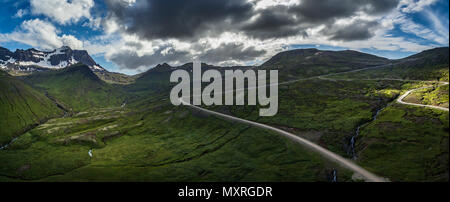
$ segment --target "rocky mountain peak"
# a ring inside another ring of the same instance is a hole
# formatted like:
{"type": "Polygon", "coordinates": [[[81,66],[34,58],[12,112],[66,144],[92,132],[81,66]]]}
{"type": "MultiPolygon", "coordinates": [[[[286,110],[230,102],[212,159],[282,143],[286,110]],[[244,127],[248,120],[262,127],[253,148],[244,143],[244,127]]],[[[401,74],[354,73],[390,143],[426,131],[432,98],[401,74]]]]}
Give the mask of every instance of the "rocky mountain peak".
{"type": "Polygon", "coordinates": [[[86,65],[93,71],[107,71],[104,69],[91,58],[87,51],[83,50],[74,50],[67,46],[63,46],[52,51],[42,51],[32,48],[25,50],[19,49],[14,52],[12,52],[5,48],[0,47],[0,69],[13,70],[23,72],[28,72],[39,71],[47,69],[60,69],[78,63],[82,63],[86,65]]]}

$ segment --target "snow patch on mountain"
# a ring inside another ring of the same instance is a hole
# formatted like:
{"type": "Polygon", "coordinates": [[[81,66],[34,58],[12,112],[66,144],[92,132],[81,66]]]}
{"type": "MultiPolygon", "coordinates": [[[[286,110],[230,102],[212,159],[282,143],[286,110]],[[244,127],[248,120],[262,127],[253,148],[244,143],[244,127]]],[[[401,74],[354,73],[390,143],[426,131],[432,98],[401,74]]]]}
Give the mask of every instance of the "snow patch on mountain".
{"type": "Polygon", "coordinates": [[[5,56],[10,58],[8,59],[10,60],[4,61],[0,59],[0,68],[5,69],[7,68],[7,64],[10,63],[12,64],[16,62],[16,61],[15,59],[10,57],[11,56],[5,56]]]}
{"type": "Polygon", "coordinates": [[[31,66],[38,66],[42,68],[55,69],[60,69],[80,62],[90,67],[94,71],[106,71],[92,59],[86,51],[80,50],[73,50],[66,46],[62,47],[49,52],[39,51],[35,49],[21,50],[17,50],[14,52],[7,51],[5,56],[0,54],[0,69],[15,69],[19,71],[33,71],[37,69],[31,66]]]}

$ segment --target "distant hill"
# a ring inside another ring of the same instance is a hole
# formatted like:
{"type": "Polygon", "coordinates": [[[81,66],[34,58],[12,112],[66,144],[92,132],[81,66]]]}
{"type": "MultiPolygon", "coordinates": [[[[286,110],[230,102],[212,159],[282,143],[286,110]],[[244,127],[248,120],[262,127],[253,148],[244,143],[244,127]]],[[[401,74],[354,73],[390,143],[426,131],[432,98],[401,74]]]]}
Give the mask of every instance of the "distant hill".
{"type": "Polygon", "coordinates": [[[448,65],[449,59],[449,47],[438,47],[440,48],[436,48],[427,50],[421,52],[399,60],[399,61],[416,60],[416,64],[417,62],[418,61],[424,61],[422,62],[428,61],[430,65],[431,64],[440,64],[447,63],[448,65]]]}
{"type": "MultiPolygon", "coordinates": [[[[170,87],[177,83],[170,83],[170,76],[173,71],[181,69],[186,71],[192,74],[193,63],[192,62],[177,66],[172,66],[166,63],[156,65],[155,67],[150,69],[147,71],[135,76],[135,82],[125,87],[128,92],[136,93],[138,94],[145,93],[164,93],[168,94],[170,91],[170,87]]],[[[240,69],[244,71],[247,69],[255,68],[250,66],[239,66],[223,67],[211,65],[202,62],[201,67],[203,72],[207,70],[215,69],[222,73],[222,76],[225,76],[224,71],[229,70],[240,69]]],[[[192,81],[192,76],[191,74],[191,83],[192,81]]]]}
{"type": "MultiPolygon", "coordinates": [[[[278,53],[260,66],[246,66],[224,67],[216,66],[202,63],[202,71],[213,69],[219,70],[224,77],[224,71],[238,69],[244,70],[251,69],[277,69],[279,72],[279,81],[283,81],[310,77],[330,73],[341,72],[382,65],[389,64],[393,61],[388,59],[368,54],[350,50],[342,51],[324,51],[316,49],[297,49],[278,53]]],[[[137,76],[135,82],[126,87],[128,91],[135,92],[167,92],[171,84],[169,80],[171,72],[178,69],[183,69],[189,72],[192,72],[192,63],[187,63],[180,66],[171,66],[166,63],[162,63],[137,76]]]]}
{"type": "Polygon", "coordinates": [[[131,76],[124,74],[115,72],[103,71],[94,71],[95,74],[102,80],[108,83],[113,84],[122,84],[124,85],[133,83],[137,77],[138,76],[131,76]]]}
{"type": "Polygon", "coordinates": [[[103,81],[86,65],[79,63],[63,69],[51,71],[39,72],[23,77],[23,80],[35,87],[43,91],[48,92],[49,95],[54,97],[75,111],[84,110],[93,107],[99,107],[120,106],[124,99],[125,95],[122,93],[121,88],[114,85],[108,84],[103,81]]]}
{"type": "Polygon", "coordinates": [[[340,51],[327,51],[315,49],[297,49],[278,53],[259,67],[266,69],[278,69],[279,71],[280,80],[284,80],[308,77],[330,73],[346,71],[368,67],[387,64],[391,61],[388,59],[368,54],[350,50],[340,51]]]}
{"type": "Polygon", "coordinates": [[[40,123],[50,118],[63,115],[63,111],[51,100],[42,93],[35,90],[18,79],[9,75],[0,69],[0,129],[0,145],[3,145],[10,141],[13,137],[21,134],[32,126],[40,123]]]}
{"type": "Polygon", "coordinates": [[[420,80],[437,80],[448,81],[449,77],[449,47],[442,47],[440,48],[436,48],[424,51],[402,59],[392,61],[393,65],[394,66],[376,70],[369,71],[365,74],[370,74],[371,77],[388,78],[390,77],[395,78],[411,79],[420,80]]]}

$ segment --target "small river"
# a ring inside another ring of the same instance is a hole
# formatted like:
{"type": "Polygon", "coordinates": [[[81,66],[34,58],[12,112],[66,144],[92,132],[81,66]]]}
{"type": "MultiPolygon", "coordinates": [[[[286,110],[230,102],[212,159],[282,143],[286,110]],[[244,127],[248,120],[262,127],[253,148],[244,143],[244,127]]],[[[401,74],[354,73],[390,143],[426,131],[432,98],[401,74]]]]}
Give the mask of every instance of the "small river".
{"type": "Polygon", "coordinates": [[[371,120],[362,124],[358,126],[356,131],[354,135],[351,137],[349,145],[350,147],[347,153],[350,155],[353,160],[356,160],[357,158],[357,154],[355,150],[355,148],[356,138],[359,136],[361,128],[376,120],[381,111],[382,111],[386,108],[385,107],[381,107],[383,108],[378,109],[374,115],[373,115],[371,120]]]}

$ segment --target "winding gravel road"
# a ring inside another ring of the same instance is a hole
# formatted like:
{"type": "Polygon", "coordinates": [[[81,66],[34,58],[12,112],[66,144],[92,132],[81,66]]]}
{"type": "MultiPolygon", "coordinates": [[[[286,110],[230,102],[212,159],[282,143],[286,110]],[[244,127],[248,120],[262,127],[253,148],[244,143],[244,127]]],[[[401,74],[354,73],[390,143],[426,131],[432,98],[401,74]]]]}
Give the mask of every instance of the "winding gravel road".
{"type": "MultiPolygon", "coordinates": [[[[442,107],[430,105],[411,103],[403,101],[405,98],[413,92],[419,90],[434,87],[432,86],[424,86],[426,87],[422,87],[410,90],[406,92],[402,95],[397,98],[396,102],[401,104],[415,106],[423,107],[432,108],[440,110],[449,111],[449,108],[442,107]]],[[[353,81],[357,80],[376,81],[383,80],[394,81],[398,81],[417,82],[435,82],[437,81],[428,81],[418,80],[398,79],[381,78],[367,79],[342,79],[326,78],[323,76],[319,76],[318,79],[326,80],[331,81],[353,81]]],[[[438,82],[439,83],[438,87],[440,86],[449,85],[449,82],[438,82]]],[[[328,76],[330,75],[325,75],[328,76]]]]}
{"type": "MultiPolygon", "coordinates": [[[[447,111],[449,111],[449,108],[442,107],[430,105],[426,105],[413,103],[404,102],[403,99],[405,98],[413,92],[419,90],[434,87],[432,86],[425,86],[427,87],[416,88],[418,89],[413,89],[408,91],[397,99],[396,101],[401,104],[409,105],[414,106],[425,107],[437,109],[447,111]]],[[[450,85],[449,84],[448,82],[447,82],[440,82],[441,85],[438,86],[450,85]]]]}
{"type": "MultiPolygon", "coordinates": [[[[316,144],[310,141],[289,132],[264,124],[240,118],[217,112],[199,107],[191,104],[187,102],[180,98],[180,102],[184,105],[188,106],[194,109],[201,111],[223,118],[254,126],[256,127],[273,131],[290,139],[320,154],[324,157],[331,161],[335,162],[344,167],[362,176],[366,181],[373,182],[388,182],[389,180],[385,178],[376,175],[359,166],[352,161],[343,157],[316,144]]],[[[312,79],[322,79],[335,80],[322,77],[354,72],[362,71],[366,70],[380,68],[393,65],[392,64],[388,64],[375,67],[372,67],[355,70],[312,77],[283,82],[275,84],[268,84],[271,85],[284,85],[300,81],[312,79]]],[[[397,99],[397,102],[402,104],[426,107],[434,108],[443,110],[448,111],[448,108],[439,107],[435,106],[410,103],[405,102],[401,101],[412,92],[421,89],[430,87],[423,87],[421,88],[415,89],[408,91],[397,99]]],[[[444,85],[448,85],[448,82],[440,82],[444,85]]],[[[244,89],[235,89],[231,91],[238,91],[244,89]]],[[[393,80],[402,80],[400,79],[390,79],[393,80]]],[[[388,79],[380,79],[383,80],[390,80],[388,79]]],[[[202,96],[200,95],[192,95],[195,96],[202,96]]]]}
{"type": "Polygon", "coordinates": [[[307,140],[296,135],[274,127],[264,124],[251,121],[228,115],[206,109],[196,106],[190,104],[190,103],[186,102],[180,98],[180,102],[184,105],[191,107],[197,110],[205,112],[219,117],[246,124],[261,128],[270,130],[282,135],[320,154],[326,158],[343,166],[359,174],[364,177],[366,181],[375,182],[386,182],[387,180],[372,173],[357,165],[353,162],[330,151],[314,143],[307,140]]]}

